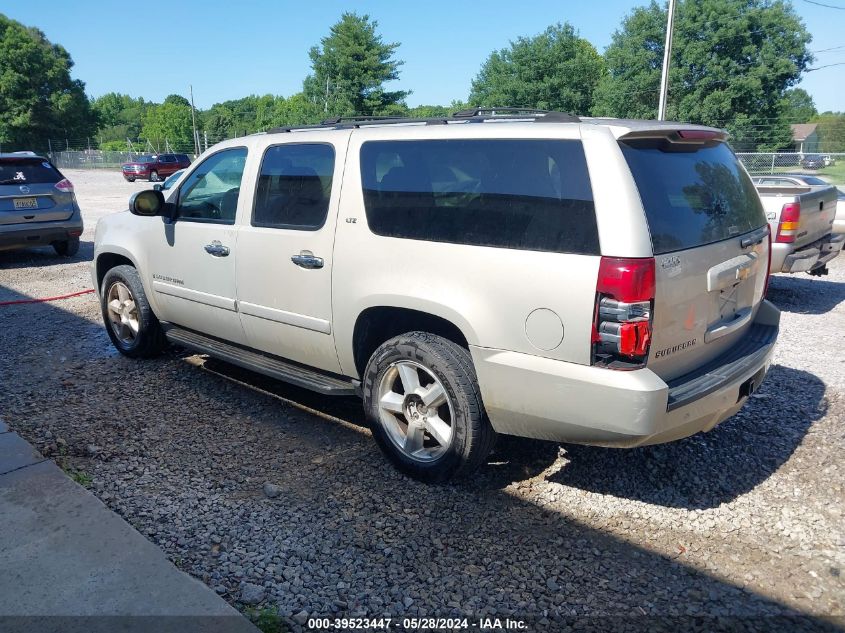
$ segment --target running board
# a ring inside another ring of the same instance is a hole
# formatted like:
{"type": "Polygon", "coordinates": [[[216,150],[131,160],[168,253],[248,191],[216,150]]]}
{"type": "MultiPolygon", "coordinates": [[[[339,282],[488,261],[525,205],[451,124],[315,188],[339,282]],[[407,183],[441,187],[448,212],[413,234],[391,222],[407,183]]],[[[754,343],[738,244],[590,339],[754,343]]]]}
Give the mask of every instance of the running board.
{"type": "Polygon", "coordinates": [[[241,347],[169,324],[163,324],[167,338],[170,342],[276,379],[300,387],[328,395],[336,396],[357,395],[352,381],[300,366],[290,362],[241,347]]]}

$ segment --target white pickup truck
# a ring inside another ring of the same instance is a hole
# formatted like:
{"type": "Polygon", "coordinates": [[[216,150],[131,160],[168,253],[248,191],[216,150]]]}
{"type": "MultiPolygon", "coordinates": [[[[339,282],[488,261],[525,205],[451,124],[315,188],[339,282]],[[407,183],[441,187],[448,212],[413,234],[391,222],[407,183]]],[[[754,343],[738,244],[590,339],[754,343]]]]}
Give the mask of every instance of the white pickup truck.
{"type": "Polygon", "coordinates": [[[757,190],[763,205],[770,228],[772,242],[770,273],[788,273],[805,272],[819,276],[828,274],[827,263],[839,254],[845,243],[845,235],[833,233],[832,229],[837,205],[837,191],[836,187],[786,186],[757,185],[757,190]]]}

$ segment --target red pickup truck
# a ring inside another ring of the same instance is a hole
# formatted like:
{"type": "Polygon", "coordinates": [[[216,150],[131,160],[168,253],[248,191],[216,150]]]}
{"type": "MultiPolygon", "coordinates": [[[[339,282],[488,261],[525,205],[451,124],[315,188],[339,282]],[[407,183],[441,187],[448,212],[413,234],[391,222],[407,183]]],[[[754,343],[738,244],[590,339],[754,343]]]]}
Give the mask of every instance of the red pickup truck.
{"type": "Polygon", "coordinates": [[[187,168],[192,163],[186,154],[159,154],[157,155],[141,155],[134,161],[122,165],[122,174],[127,181],[132,182],[139,178],[145,179],[154,182],[162,180],[179,170],[187,168]]]}

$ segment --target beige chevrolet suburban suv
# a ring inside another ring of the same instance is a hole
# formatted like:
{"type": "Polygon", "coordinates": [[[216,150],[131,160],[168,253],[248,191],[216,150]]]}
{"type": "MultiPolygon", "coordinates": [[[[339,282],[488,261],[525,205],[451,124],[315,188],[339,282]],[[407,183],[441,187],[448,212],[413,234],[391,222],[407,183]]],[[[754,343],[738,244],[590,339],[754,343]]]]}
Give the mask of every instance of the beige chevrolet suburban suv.
{"type": "Polygon", "coordinates": [[[431,120],[338,120],[307,128],[277,130],[223,142],[204,152],[165,199],[161,191],[136,192],[127,211],[101,219],[97,227],[93,274],[108,334],[119,351],[131,357],[151,357],[173,343],[327,395],[360,394],[377,443],[401,471],[430,482],[470,473],[486,459],[498,433],[622,448],[664,442],[708,430],[738,411],[767,373],[778,331],[779,311],[765,299],[771,236],[755,187],[718,130],[688,124],[583,118],[558,113],[474,110],[431,120]]]}

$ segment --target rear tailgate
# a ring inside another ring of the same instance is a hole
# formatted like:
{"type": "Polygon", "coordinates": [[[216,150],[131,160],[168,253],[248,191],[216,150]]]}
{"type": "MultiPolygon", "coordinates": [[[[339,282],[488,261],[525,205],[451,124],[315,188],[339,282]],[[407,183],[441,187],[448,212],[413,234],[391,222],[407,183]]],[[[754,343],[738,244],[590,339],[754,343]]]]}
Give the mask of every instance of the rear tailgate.
{"type": "Polygon", "coordinates": [[[652,320],[653,329],[647,367],[668,381],[693,371],[727,351],[746,333],[763,298],[768,264],[768,230],[762,206],[749,177],[719,135],[703,136],[698,143],[669,138],[621,138],[621,147],[636,182],[649,225],[655,257],[655,296],[652,320]]]}

